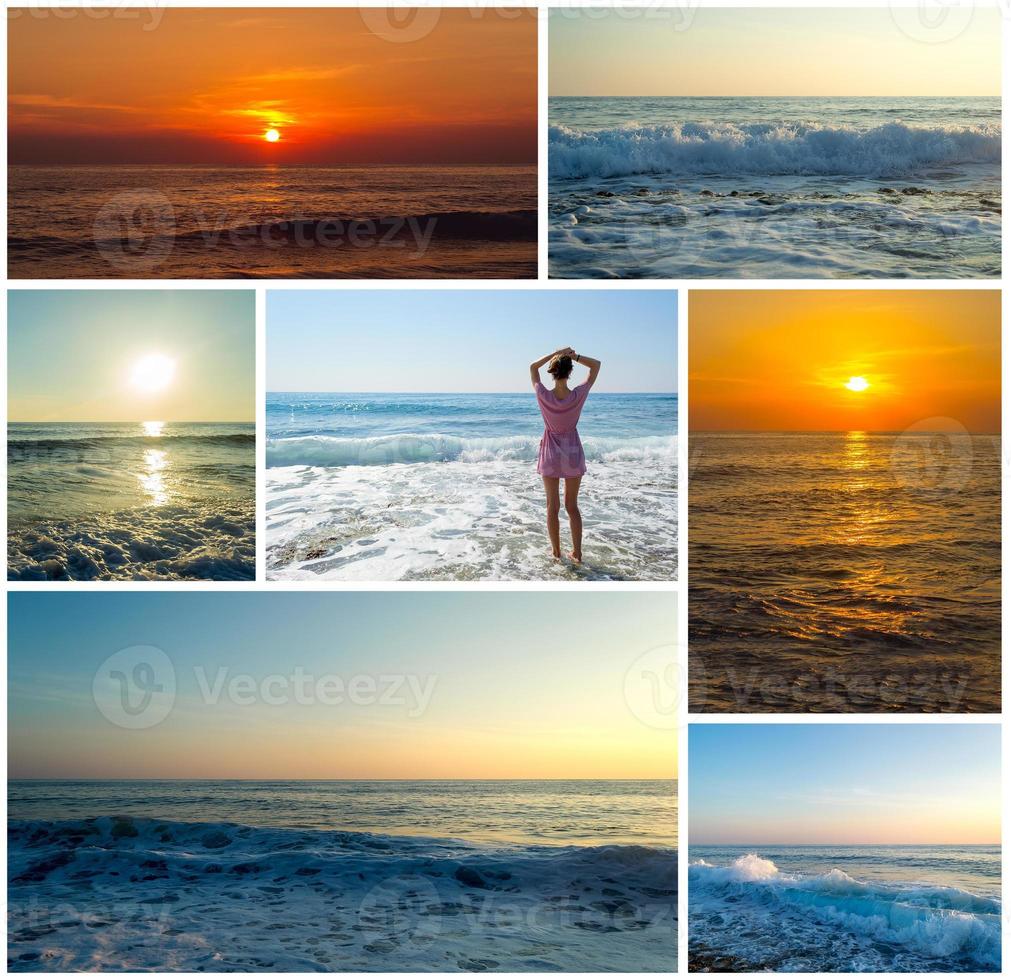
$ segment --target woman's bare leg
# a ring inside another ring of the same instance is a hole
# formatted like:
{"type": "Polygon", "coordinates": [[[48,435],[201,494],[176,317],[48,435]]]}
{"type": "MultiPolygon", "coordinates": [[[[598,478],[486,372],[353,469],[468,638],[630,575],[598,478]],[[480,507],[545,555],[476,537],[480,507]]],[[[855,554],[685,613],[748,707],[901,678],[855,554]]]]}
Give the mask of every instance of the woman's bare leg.
{"type": "Polygon", "coordinates": [[[578,495],[581,481],[581,477],[565,479],[565,507],[569,520],[573,546],[570,558],[578,564],[582,559],[582,522],[581,515],[577,502],[578,495]]]}
{"type": "Polygon", "coordinates": [[[559,478],[542,477],[546,493],[547,509],[547,526],[553,557],[560,560],[561,554],[559,518],[560,509],[559,478]]]}

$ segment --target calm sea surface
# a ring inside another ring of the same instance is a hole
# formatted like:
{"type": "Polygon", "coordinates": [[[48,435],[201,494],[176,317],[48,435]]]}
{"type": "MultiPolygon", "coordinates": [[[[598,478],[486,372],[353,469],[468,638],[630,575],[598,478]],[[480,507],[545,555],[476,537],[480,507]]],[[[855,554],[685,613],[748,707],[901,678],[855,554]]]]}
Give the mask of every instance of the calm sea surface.
{"type": "Polygon", "coordinates": [[[691,436],[690,563],[690,655],[692,708],[705,711],[1000,711],[1000,446],[999,437],[919,433],[897,435],[854,432],[821,434],[696,433],[691,436]]]}
{"type": "Polygon", "coordinates": [[[154,166],[76,167],[12,166],[9,170],[8,275],[24,278],[269,278],[536,277],[536,174],[533,167],[393,167],[339,168],[154,166]]]}

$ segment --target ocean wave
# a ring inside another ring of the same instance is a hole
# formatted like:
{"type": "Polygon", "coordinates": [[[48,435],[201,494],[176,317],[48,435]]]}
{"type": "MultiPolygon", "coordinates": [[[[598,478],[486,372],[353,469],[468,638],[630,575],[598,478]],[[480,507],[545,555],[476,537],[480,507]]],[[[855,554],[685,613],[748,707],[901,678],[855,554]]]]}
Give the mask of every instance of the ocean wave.
{"type": "Polygon", "coordinates": [[[913,174],[924,170],[975,164],[1000,165],[1001,158],[1001,131],[996,125],[956,127],[914,127],[894,122],[866,130],[785,122],[745,124],[709,122],[662,125],[630,125],[598,130],[581,130],[562,125],[550,127],[549,172],[553,178],[619,177],[639,174],[846,175],[876,177],[890,177],[913,174]]]}
{"type": "Polygon", "coordinates": [[[1001,968],[1001,902],[957,888],[911,883],[860,882],[837,868],[820,875],[784,874],[774,863],[753,853],[743,855],[727,866],[714,866],[704,861],[692,862],[688,872],[694,901],[701,902],[707,897],[732,898],[739,909],[744,902],[763,909],[774,907],[809,914],[817,920],[872,939],[911,948],[921,954],[933,957],[965,956],[985,971],[1001,968]]]}
{"type": "MultiPolygon", "coordinates": [[[[502,461],[536,461],[540,437],[522,436],[478,438],[443,435],[405,434],[359,438],[322,436],[310,436],[269,439],[267,445],[267,465],[273,467],[298,465],[328,467],[446,462],[480,463],[502,461]]],[[[630,462],[647,458],[668,459],[673,463],[676,453],[676,436],[654,436],[634,438],[587,438],[582,441],[587,461],[630,462]]]]}
{"type": "Polygon", "coordinates": [[[39,438],[35,439],[8,437],[8,459],[32,454],[55,452],[68,448],[76,450],[83,449],[106,449],[121,446],[138,445],[148,447],[163,444],[175,445],[222,446],[255,446],[256,433],[230,433],[226,434],[191,434],[100,436],[89,435],[39,438]]]}
{"type": "Polygon", "coordinates": [[[367,970],[452,970],[673,972],[676,968],[677,851],[636,845],[591,847],[479,846],[450,839],[103,816],[82,821],[11,820],[8,832],[9,955],[17,970],[131,969],[300,971],[367,970]]]}

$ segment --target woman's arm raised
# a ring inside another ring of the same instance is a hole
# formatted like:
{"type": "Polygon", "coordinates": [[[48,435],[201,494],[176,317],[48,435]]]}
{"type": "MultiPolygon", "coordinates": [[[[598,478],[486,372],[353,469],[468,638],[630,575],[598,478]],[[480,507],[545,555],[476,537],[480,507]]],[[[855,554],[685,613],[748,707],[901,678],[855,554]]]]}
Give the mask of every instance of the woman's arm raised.
{"type": "Polygon", "coordinates": [[[573,359],[579,364],[589,369],[589,375],[586,383],[592,386],[596,379],[600,370],[601,364],[599,360],[580,354],[574,354],[573,359]]]}

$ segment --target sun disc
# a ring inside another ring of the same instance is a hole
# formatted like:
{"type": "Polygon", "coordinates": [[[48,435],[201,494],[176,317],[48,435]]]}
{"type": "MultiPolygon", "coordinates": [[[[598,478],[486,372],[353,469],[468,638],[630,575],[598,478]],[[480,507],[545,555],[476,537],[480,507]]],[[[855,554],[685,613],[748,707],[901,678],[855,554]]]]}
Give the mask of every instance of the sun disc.
{"type": "Polygon", "coordinates": [[[264,135],[265,140],[272,143],[277,142],[280,138],[280,134],[277,129],[271,128],[266,131],[264,135]]]}
{"type": "Polygon", "coordinates": [[[843,385],[849,390],[855,392],[862,392],[867,390],[870,386],[869,382],[862,376],[853,376],[843,385]]]}
{"type": "Polygon", "coordinates": [[[172,382],[175,372],[175,361],[171,358],[159,353],[152,353],[135,362],[130,371],[130,380],[131,386],[141,393],[150,394],[162,391],[172,382]]]}

